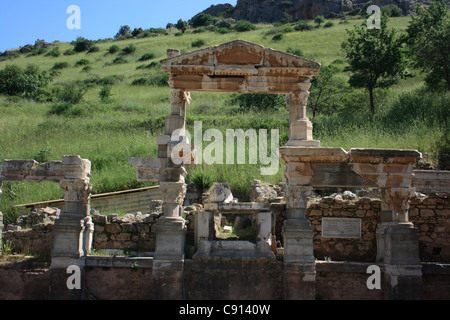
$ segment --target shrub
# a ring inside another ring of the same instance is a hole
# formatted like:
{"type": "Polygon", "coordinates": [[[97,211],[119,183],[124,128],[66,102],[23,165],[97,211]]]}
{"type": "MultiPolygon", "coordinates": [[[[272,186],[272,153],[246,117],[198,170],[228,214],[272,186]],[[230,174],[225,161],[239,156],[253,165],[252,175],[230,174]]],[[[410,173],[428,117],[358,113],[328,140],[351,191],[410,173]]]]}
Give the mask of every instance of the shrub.
{"type": "Polygon", "coordinates": [[[152,77],[148,80],[148,84],[153,86],[162,87],[168,86],[169,77],[168,74],[164,74],[166,73],[160,75],[156,75],[152,77]]]}
{"type": "Polygon", "coordinates": [[[205,41],[201,39],[199,39],[197,40],[192,42],[191,45],[191,46],[195,48],[196,47],[201,47],[205,45],[205,41]]]}
{"type": "Polygon", "coordinates": [[[99,97],[102,102],[107,102],[110,100],[111,96],[111,94],[112,86],[110,85],[104,84],[106,85],[103,85],[99,93],[99,97]]]}
{"type": "Polygon", "coordinates": [[[287,52],[298,56],[304,57],[304,54],[302,50],[300,49],[294,49],[290,47],[287,50],[287,52]]]}
{"type": "Polygon", "coordinates": [[[28,57],[33,56],[41,55],[47,52],[48,50],[45,48],[38,48],[40,49],[36,49],[32,51],[27,55],[28,57]]]}
{"type": "Polygon", "coordinates": [[[56,47],[54,48],[45,55],[47,57],[59,57],[61,54],[59,50],[59,47],[56,47]]]}
{"type": "Polygon", "coordinates": [[[100,50],[100,48],[96,46],[92,46],[92,48],[91,46],[87,52],[88,53],[92,53],[99,52],[100,50]]]}
{"type": "Polygon", "coordinates": [[[283,39],[284,38],[284,34],[283,33],[279,33],[279,34],[274,35],[272,39],[274,41],[279,41],[283,39]]]}
{"type": "Polygon", "coordinates": [[[87,87],[84,83],[80,82],[72,81],[74,82],[69,82],[64,84],[61,91],[57,93],[57,98],[62,101],[71,104],[77,104],[82,101],[83,98],[87,91],[87,87]]]}
{"type": "Polygon", "coordinates": [[[174,34],[174,36],[179,37],[179,36],[183,36],[183,33],[182,32],[178,32],[174,34]]]}
{"type": "Polygon", "coordinates": [[[389,4],[381,7],[381,13],[386,16],[389,17],[400,17],[403,13],[402,9],[396,5],[394,4],[389,4]]]}
{"type": "Polygon", "coordinates": [[[73,117],[84,116],[88,114],[87,110],[82,106],[76,106],[72,104],[67,102],[62,102],[64,103],[56,103],[52,105],[51,106],[49,112],[48,110],[48,114],[53,115],[63,115],[69,117],[73,117]]]}
{"type": "Polygon", "coordinates": [[[223,28],[219,28],[215,31],[220,34],[225,34],[231,32],[231,30],[225,27],[221,27],[223,28]]]}
{"type": "Polygon", "coordinates": [[[148,79],[144,78],[140,78],[136,79],[132,81],[131,85],[135,86],[142,85],[148,85],[149,83],[148,79]]]}
{"type": "Polygon", "coordinates": [[[190,179],[194,185],[197,190],[202,193],[203,193],[209,189],[212,185],[214,181],[214,176],[212,173],[205,170],[199,170],[191,173],[191,175],[190,179]]]}
{"type": "Polygon", "coordinates": [[[58,62],[53,65],[52,70],[58,70],[63,69],[68,67],[70,65],[66,62],[58,62]]]}
{"type": "Polygon", "coordinates": [[[450,164],[450,131],[447,129],[445,133],[442,135],[441,139],[436,142],[435,145],[436,150],[436,154],[435,156],[438,167],[441,170],[449,170],[450,164]]]}
{"type": "Polygon", "coordinates": [[[205,28],[201,27],[199,28],[197,28],[192,31],[193,34],[203,33],[207,31],[205,28]]]}
{"type": "Polygon", "coordinates": [[[138,61],[145,61],[150,60],[155,58],[155,54],[151,53],[149,53],[142,55],[141,58],[140,57],[138,61]]]}
{"type": "Polygon", "coordinates": [[[324,28],[329,28],[335,25],[334,24],[334,23],[330,21],[328,23],[327,21],[324,25],[324,28]]]}
{"type": "Polygon", "coordinates": [[[85,59],[80,59],[82,60],[77,61],[75,65],[78,66],[85,66],[89,64],[90,63],[89,60],[85,59]]]}
{"type": "Polygon", "coordinates": [[[122,53],[125,54],[131,54],[135,52],[136,51],[136,47],[132,44],[130,44],[130,45],[122,49],[122,53]]]}
{"type": "Polygon", "coordinates": [[[86,66],[84,66],[81,71],[84,72],[88,72],[92,70],[92,67],[88,65],[86,66]]]}
{"type": "Polygon", "coordinates": [[[128,62],[124,57],[120,56],[119,56],[115,58],[112,63],[115,64],[121,64],[128,63],[128,62]]]}
{"type": "Polygon", "coordinates": [[[94,42],[90,40],[86,39],[82,37],[78,37],[75,41],[71,43],[74,45],[74,51],[77,52],[83,52],[89,50],[94,44],[94,42]]]}
{"type": "Polygon", "coordinates": [[[113,45],[109,47],[108,52],[108,53],[113,54],[119,51],[120,49],[118,45],[113,45]]]}
{"type": "Polygon", "coordinates": [[[200,13],[193,17],[190,22],[190,25],[195,28],[204,26],[208,26],[212,24],[213,22],[213,18],[211,15],[203,13],[200,13]]]}
{"type": "Polygon", "coordinates": [[[18,65],[8,65],[2,70],[0,70],[0,93],[3,94],[12,96],[19,95],[25,95],[23,96],[34,98],[40,89],[47,87],[53,78],[45,72],[39,72],[39,68],[37,66],[29,65],[23,71],[18,65]]]}
{"type": "Polygon", "coordinates": [[[237,22],[234,28],[236,31],[241,32],[245,32],[253,30],[257,29],[256,28],[256,26],[249,22],[244,20],[241,20],[237,22]]]}
{"type": "Polygon", "coordinates": [[[294,29],[297,31],[309,31],[315,28],[307,22],[305,21],[300,21],[299,23],[295,25],[294,29]]]}
{"type": "Polygon", "coordinates": [[[218,28],[224,28],[231,29],[232,27],[236,22],[233,18],[227,18],[223,19],[218,19],[215,23],[214,25],[218,28]]]}
{"type": "Polygon", "coordinates": [[[76,51],[72,49],[70,49],[66,50],[63,54],[65,56],[70,56],[76,54],[76,51]]]}

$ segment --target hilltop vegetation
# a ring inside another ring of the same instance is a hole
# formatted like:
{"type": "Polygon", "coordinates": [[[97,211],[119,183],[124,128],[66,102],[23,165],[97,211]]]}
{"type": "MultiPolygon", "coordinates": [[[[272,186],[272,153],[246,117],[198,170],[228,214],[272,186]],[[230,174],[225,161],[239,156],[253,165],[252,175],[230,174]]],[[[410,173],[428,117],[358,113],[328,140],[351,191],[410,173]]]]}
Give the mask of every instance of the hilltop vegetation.
{"type": "MultiPolygon", "coordinates": [[[[166,29],[141,29],[122,26],[115,38],[96,41],[80,38],[71,43],[55,43],[45,48],[29,47],[21,53],[2,58],[0,64],[0,159],[35,159],[41,162],[60,159],[67,154],[77,154],[92,161],[92,180],[94,194],[147,186],[136,181],[134,169],[126,160],[130,157],[157,157],[156,135],[163,133],[165,117],[170,112],[169,89],[166,76],[158,62],[166,57],[166,49],[171,48],[187,52],[237,39],[242,39],[309,58],[322,64],[323,74],[313,81],[308,111],[314,126],[314,134],[323,147],[417,149],[436,167],[443,164],[449,151],[448,129],[450,97],[449,93],[426,83],[426,75],[408,65],[409,77],[402,79],[392,86],[375,90],[374,97],[377,107],[372,115],[366,90],[352,87],[347,83],[350,75],[346,68],[348,64],[341,45],[348,37],[347,30],[366,21],[360,18],[343,19],[326,19],[322,22],[304,21],[288,23],[256,24],[224,18],[203,22],[199,19],[194,27],[187,22],[168,24],[166,29]],[[1,83],[9,73],[12,79],[24,80],[5,91],[1,83]]],[[[187,127],[191,130],[195,121],[203,121],[203,129],[280,129],[280,146],[287,142],[289,125],[287,109],[279,97],[261,104],[270,108],[258,107],[258,96],[249,100],[234,94],[194,93],[187,114],[187,127]]],[[[254,179],[277,183],[283,180],[283,163],[275,176],[260,176],[259,165],[220,165],[189,167],[187,181],[206,187],[213,181],[229,181],[235,194],[242,200],[247,200],[247,192],[254,179]]],[[[57,184],[37,184],[4,182],[0,208],[9,220],[18,214],[13,205],[62,198],[62,191],[57,184]]],[[[389,20],[388,26],[405,36],[411,17],[400,17],[389,20]]]]}

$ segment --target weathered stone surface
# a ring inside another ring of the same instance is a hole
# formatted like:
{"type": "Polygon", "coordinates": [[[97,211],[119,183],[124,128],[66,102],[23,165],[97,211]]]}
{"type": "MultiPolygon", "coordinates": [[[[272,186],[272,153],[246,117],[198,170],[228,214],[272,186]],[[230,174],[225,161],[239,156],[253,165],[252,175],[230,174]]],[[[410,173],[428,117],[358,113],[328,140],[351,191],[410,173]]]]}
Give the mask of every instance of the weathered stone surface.
{"type": "Polygon", "coordinates": [[[213,203],[230,203],[233,199],[233,195],[231,191],[230,185],[227,183],[220,183],[214,182],[212,187],[211,188],[210,193],[208,198],[208,202],[213,203]]]}

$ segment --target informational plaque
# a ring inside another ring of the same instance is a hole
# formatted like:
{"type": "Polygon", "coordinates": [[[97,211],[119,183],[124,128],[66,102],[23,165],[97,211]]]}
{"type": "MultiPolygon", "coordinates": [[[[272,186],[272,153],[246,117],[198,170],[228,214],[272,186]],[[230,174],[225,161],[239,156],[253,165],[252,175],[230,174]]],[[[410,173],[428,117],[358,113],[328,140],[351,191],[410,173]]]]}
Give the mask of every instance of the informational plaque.
{"type": "Polygon", "coordinates": [[[322,218],[322,237],[327,238],[361,238],[361,219],[353,218],[322,218]]]}

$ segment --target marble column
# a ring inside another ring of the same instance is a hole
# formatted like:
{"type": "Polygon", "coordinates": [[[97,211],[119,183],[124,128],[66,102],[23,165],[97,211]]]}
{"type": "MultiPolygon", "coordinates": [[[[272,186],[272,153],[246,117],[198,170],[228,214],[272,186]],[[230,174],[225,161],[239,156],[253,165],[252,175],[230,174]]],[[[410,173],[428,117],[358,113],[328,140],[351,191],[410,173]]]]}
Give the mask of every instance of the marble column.
{"type": "Polygon", "coordinates": [[[306,113],[306,108],[309,95],[309,91],[301,91],[299,92],[295,92],[286,96],[286,103],[289,107],[290,111],[289,118],[290,116],[290,134],[287,146],[320,147],[320,141],[314,140],[313,137],[313,126],[306,113]]]}

